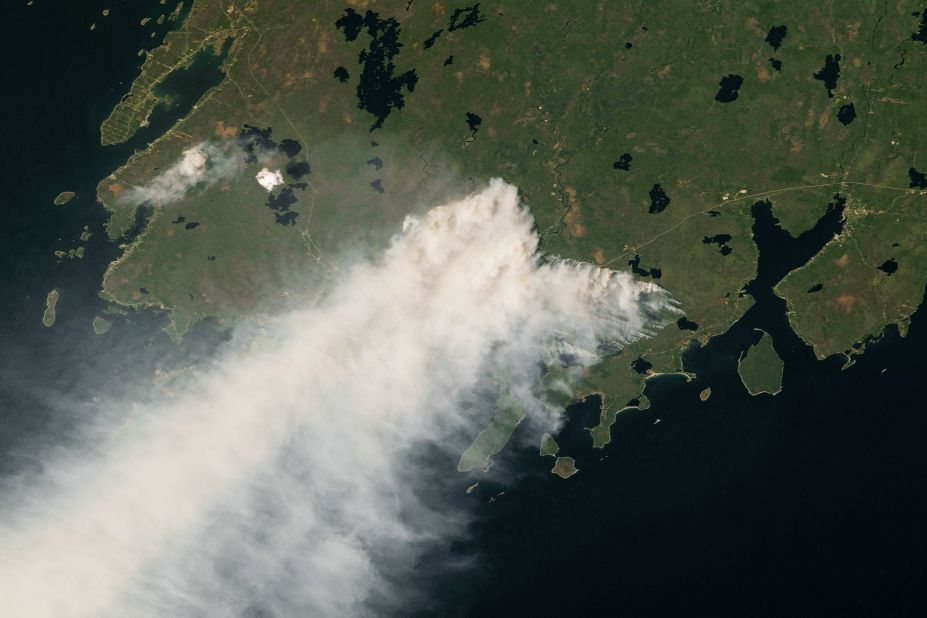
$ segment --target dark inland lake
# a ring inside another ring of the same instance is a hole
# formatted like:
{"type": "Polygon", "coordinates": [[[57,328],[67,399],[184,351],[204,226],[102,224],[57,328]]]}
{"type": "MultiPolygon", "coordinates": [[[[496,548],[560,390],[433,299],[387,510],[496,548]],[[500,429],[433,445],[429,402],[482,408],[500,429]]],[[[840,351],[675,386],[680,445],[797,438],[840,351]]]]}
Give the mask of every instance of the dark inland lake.
{"type": "MultiPolygon", "coordinates": [[[[789,327],[783,301],[773,294],[772,285],[809,258],[839,227],[839,215],[825,214],[815,231],[791,241],[778,232],[772,213],[755,206],[755,231],[761,255],[758,277],[745,289],[757,302],[727,333],[685,353],[685,367],[700,374],[696,381],[667,375],[647,381],[648,410],[622,412],[612,430],[612,444],[595,451],[585,430],[599,413],[596,397],[570,407],[560,441],[563,452],[576,458],[579,473],[565,481],[549,473],[553,460],[515,442],[499,456],[496,469],[519,471],[503,484],[484,480],[471,495],[464,494],[468,478],[435,472],[436,501],[456,503],[474,516],[449,549],[466,568],[429,572],[428,555],[416,572],[429,593],[417,615],[525,616],[646,615],[910,615],[922,613],[927,600],[927,413],[923,358],[927,345],[927,316],[922,305],[903,339],[892,327],[846,370],[841,357],[819,361],[789,327]],[[779,395],[750,397],[736,373],[737,358],[758,336],[757,327],[769,333],[785,363],[784,388],[779,395]],[[709,385],[713,395],[703,403],[697,394],[709,385]]],[[[6,95],[1,103],[6,142],[0,154],[4,193],[0,208],[0,475],[37,465],[28,449],[31,438],[66,430],[98,391],[117,397],[122,384],[209,354],[225,336],[209,321],[198,325],[181,346],[174,346],[160,330],[168,316],[148,311],[121,317],[106,336],[94,336],[91,321],[108,306],[97,295],[106,266],[121,253],[102,230],[107,215],[95,201],[95,185],[192,106],[190,91],[216,83],[215,63],[205,57],[176,83],[177,97],[152,117],[152,125],[124,145],[101,147],[99,127],[139,71],[138,49],[157,46],[172,24],[139,26],[139,20],[165,12],[158,0],[51,2],[9,4],[9,30],[1,41],[8,71],[6,95]],[[85,224],[91,233],[84,259],[59,260],[52,252],[74,246],[85,224]],[[61,292],[54,327],[41,325],[46,294],[55,287],[61,292]],[[61,208],[51,204],[60,191],[75,191],[78,197],[61,208]]]]}
{"type": "Polygon", "coordinates": [[[597,423],[599,404],[597,395],[571,407],[559,439],[561,454],[574,456],[579,472],[565,481],[549,473],[554,459],[538,457],[536,446],[504,452],[498,466],[532,472],[506,487],[483,484],[478,516],[470,530],[483,557],[481,577],[472,582],[477,598],[449,610],[468,615],[739,615],[918,615],[927,601],[927,447],[927,411],[923,359],[927,344],[927,312],[921,304],[904,339],[892,326],[845,370],[843,356],[817,361],[812,351],[789,327],[784,303],[771,289],[789,271],[803,264],[841,229],[842,201],[836,196],[816,226],[796,239],[782,231],[766,203],[753,206],[755,236],[760,252],[758,277],[744,288],[757,302],[728,332],[684,353],[684,367],[700,376],[691,382],[675,374],[649,379],[645,393],[652,403],[649,409],[622,412],[612,429],[612,444],[596,451],[585,429],[597,423]],[[768,332],[785,364],[782,393],[751,397],[737,375],[737,358],[761,336],[755,328],[768,332]],[[697,394],[709,385],[713,394],[703,403],[697,394]]]}

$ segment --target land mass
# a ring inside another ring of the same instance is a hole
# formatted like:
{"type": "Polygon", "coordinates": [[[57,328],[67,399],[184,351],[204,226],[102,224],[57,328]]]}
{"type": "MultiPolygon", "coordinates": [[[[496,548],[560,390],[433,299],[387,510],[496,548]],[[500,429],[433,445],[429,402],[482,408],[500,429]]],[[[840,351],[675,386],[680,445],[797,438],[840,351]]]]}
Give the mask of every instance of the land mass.
{"type": "Polygon", "coordinates": [[[772,339],[768,333],[763,332],[759,341],[748,349],[745,354],[738,362],[738,373],[748,391],[752,396],[762,393],[776,394],[781,391],[784,363],[774,349],[772,339]]]}
{"type": "Polygon", "coordinates": [[[76,195],[76,193],[71,191],[63,191],[56,196],[53,202],[55,206],[62,206],[66,204],[72,200],[76,195]]]}
{"type": "Polygon", "coordinates": [[[555,464],[551,472],[556,475],[564,479],[571,477],[579,471],[575,464],[575,460],[571,457],[557,457],[555,464]]]}
{"type": "Polygon", "coordinates": [[[59,299],[59,293],[57,289],[53,289],[46,295],[46,304],[42,319],[42,322],[45,327],[49,327],[53,326],[56,320],[56,306],[59,299]]]}
{"type": "MultiPolygon", "coordinates": [[[[254,314],[285,310],[306,290],[339,273],[327,256],[346,251],[374,254],[383,248],[406,215],[500,176],[518,186],[537,223],[544,253],[631,271],[666,288],[680,304],[681,319],[590,368],[571,396],[602,395],[601,423],[590,432],[595,447],[608,445],[615,418],[622,409],[647,407],[642,392],[647,375],[684,371],[682,351],[725,332],[754,303],[743,287],[757,274],[758,251],[752,236],[751,205],[766,200],[783,228],[796,236],[813,227],[838,193],[845,202],[845,225],[817,256],[790,274],[775,289],[787,301],[789,323],[819,356],[858,353],[890,323],[903,329],[923,297],[927,271],[924,170],[917,169],[917,154],[927,142],[927,126],[919,117],[927,102],[927,45],[918,37],[921,8],[872,2],[820,6],[796,0],[764,5],[627,1],[617,6],[574,1],[433,4],[379,2],[373,8],[270,0],[242,5],[221,0],[194,0],[182,23],[147,58],[129,92],[100,129],[103,143],[128,141],[171,96],[170,81],[202,58],[213,58],[223,76],[177,123],[99,184],[98,197],[111,214],[107,233],[127,246],[102,280],[102,297],[127,308],[158,307],[171,312],[168,334],[178,342],[195,322],[211,316],[226,324],[254,314]],[[180,201],[134,208],[123,197],[180,159],[186,149],[203,142],[249,148],[252,156],[238,175],[195,187],[180,201]],[[253,180],[262,167],[282,170],[283,185],[269,193],[253,180]]],[[[461,469],[485,468],[518,425],[516,412],[498,413],[461,460],[461,469]]]]}
{"type": "Polygon", "coordinates": [[[559,450],[559,447],[555,439],[549,434],[545,433],[541,439],[539,450],[539,454],[542,456],[556,456],[559,450]]]}

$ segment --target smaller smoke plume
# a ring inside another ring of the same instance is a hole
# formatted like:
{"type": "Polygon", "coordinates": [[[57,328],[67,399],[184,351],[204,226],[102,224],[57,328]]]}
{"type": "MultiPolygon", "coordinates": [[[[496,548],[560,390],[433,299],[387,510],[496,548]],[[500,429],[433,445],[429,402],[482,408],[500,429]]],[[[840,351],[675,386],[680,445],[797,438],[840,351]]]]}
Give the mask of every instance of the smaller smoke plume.
{"type": "Polygon", "coordinates": [[[145,185],[133,188],[125,194],[124,201],[133,204],[149,203],[163,205],[179,201],[193,188],[199,186],[209,186],[220,180],[231,176],[237,172],[242,161],[242,157],[226,148],[207,142],[202,142],[184,151],[182,159],[145,185]]]}

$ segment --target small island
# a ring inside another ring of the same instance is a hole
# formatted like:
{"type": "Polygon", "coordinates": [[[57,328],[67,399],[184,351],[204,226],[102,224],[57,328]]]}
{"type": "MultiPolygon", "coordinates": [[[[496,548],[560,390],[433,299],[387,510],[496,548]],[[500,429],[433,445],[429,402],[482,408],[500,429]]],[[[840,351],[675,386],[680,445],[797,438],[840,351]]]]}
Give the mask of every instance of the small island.
{"type": "Polygon", "coordinates": [[[747,350],[745,354],[738,362],[738,374],[750,394],[754,396],[761,393],[778,394],[782,388],[782,380],[784,364],[774,349],[771,336],[764,331],[759,341],[747,350]]]}
{"type": "Polygon", "coordinates": [[[59,293],[57,289],[53,289],[47,294],[46,303],[46,307],[43,315],[42,322],[45,327],[49,327],[53,326],[56,320],[56,307],[59,297],[59,293]]]}
{"type": "Polygon", "coordinates": [[[458,471],[465,472],[478,468],[487,472],[491,465],[491,458],[500,452],[508,442],[516,428],[526,415],[519,402],[512,396],[506,393],[500,396],[496,404],[495,413],[489,425],[481,431],[473,442],[463,453],[458,464],[458,471]]]}
{"type": "Polygon", "coordinates": [[[69,259],[82,259],[85,254],[85,247],[81,246],[77,246],[79,247],[69,249],[68,251],[58,250],[54,251],[54,254],[57,258],[62,259],[66,258],[69,259]]]}
{"type": "Polygon", "coordinates": [[[55,198],[53,202],[55,206],[62,206],[66,204],[72,200],[76,195],[76,193],[72,191],[63,191],[55,198]]]}
{"type": "Polygon", "coordinates": [[[555,464],[551,472],[564,479],[566,479],[572,476],[578,472],[578,469],[575,464],[575,460],[571,457],[557,457],[555,464]]]}
{"type": "Polygon", "coordinates": [[[113,323],[109,320],[101,316],[96,316],[92,322],[92,329],[96,335],[102,335],[108,332],[112,327],[113,323]]]}
{"type": "Polygon", "coordinates": [[[553,437],[546,432],[542,437],[540,442],[539,451],[540,456],[556,456],[557,452],[559,452],[559,446],[553,437]]]}

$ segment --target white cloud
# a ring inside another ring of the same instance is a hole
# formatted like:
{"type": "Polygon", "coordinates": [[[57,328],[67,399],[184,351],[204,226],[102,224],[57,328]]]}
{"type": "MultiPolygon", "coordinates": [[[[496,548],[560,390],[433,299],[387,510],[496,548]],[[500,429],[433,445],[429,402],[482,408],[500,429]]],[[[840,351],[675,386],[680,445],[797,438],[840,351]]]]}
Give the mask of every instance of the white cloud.
{"type": "Polygon", "coordinates": [[[284,182],[280,169],[271,171],[267,168],[262,168],[255,177],[258,183],[269,192],[273,191],[274,188],[280,185],[284,182]]]}
{"type": "MultiPolygon", "coordinates": [[[[406,591],[387,586],[387,577],[409,569],[422,546],[439,541],[461,524],[458,514],[420,502],[423,475],[402,456],[408,445],[462,446],[461,437],[472,439],[494,403],[482,396],[503,382],[530,414],[553,425],[557,411],[542,398],[538,366],[569,352],[581,365],[596,362],[601,344],[621,345],[648,334],[671,303],[658,286],[586,264],[539,258],[531,216],[519,206],[516,188],[496,179],[482,192],[408,220],[380,260],[351,267],[323,302],[278,320],[247,352],[230,353],[175,397],[159,404],[113,404],[100,408],[98,427],[88,428],[82,448],[49,452],[41,475],[20,479],[0,500],[0,592],[5,616],[233,616],[259,608],[280,616],[349,616],[370,613],[369,598],[400,604],[406,591]]],[[[444,474],[455,475],[453,459],[444,474]]]]}

